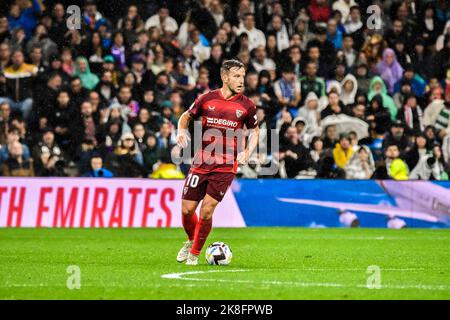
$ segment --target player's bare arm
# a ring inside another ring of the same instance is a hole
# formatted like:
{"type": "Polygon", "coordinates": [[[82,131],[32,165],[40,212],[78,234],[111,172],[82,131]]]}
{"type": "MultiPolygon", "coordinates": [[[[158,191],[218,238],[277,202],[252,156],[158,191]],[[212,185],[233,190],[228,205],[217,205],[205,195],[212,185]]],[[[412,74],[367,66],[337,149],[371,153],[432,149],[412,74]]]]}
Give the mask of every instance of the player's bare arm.
{"type": "Polygon", "coordinates": [[[256,126],[256,127],[250,130],[247,146],[244,151],[238,154],[237,156],[237,160],[239,165],[243,165],[247,163],[249,160],[250,156],[253,152],[258,144],[260,132],[259,126],[256,126]]]}
{"type": "Polygon", "coordinates": [[[190,140],[189,134],[188,131],[189,124],[192,119],[192,118],[186,110],[181,116],[178,122],[178,130],[176,138],[177,145],[182,148],[183,148],[187,147],[190,140]]]}

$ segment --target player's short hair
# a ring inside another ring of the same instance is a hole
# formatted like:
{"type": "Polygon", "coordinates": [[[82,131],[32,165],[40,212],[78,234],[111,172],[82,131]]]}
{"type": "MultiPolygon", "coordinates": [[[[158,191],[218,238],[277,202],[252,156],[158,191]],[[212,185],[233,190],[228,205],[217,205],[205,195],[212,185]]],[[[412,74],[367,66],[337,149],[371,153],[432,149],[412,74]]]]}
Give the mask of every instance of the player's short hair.
{"type": "Polygon", "coordinates": [[[235,68],[240,69],[240,68],[244,68],[244,64],[238,60],[234,59],[229,59],[231,60],[226,60],[222,63],[221,70],[221,74],[228,73],[231,69],[235,68]]]}

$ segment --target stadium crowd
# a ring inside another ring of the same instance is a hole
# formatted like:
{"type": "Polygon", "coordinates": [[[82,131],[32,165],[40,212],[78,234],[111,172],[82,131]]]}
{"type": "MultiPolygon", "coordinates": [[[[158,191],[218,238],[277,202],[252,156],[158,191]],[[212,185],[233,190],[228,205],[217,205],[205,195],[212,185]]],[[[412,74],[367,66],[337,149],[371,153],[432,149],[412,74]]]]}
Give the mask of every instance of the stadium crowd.
{"type": "Polygon", "coordinates": [[[280,150],[252,154],[250,163],[239,170],[239,175],[248,178],[260,178],[262,168],[274,163],[280,169],[275,177],[292,178],[401,179],[425,179],[448,180],[450,168],[450,3],[445,0],[427,1],[277,0],[127,1],[81,1],[81,29],[68,29],[67,21],[77,22],[66,10],[71,1],[7,0],[0,10],[0,168],[2,176],[65,176],[182,178],[189,165],[175,165],[171,159],[178,118],[200,94],[221,86],[220,67],[223,59],[238,58],[247,68],[245,93],[254,101],[261,129],[275,130],[275,136],[263,130],[259,145],[271,145],[274,139],[280,142],[280,150]]]}

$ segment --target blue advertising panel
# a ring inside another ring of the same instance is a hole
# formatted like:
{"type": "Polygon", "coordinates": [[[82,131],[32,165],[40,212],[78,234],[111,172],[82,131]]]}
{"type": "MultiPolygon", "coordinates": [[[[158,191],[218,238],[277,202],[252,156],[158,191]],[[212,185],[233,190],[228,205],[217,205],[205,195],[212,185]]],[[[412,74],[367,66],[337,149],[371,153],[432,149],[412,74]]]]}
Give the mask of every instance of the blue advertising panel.
{"type": "Polygon", "coordinates": [[[427,181],[396,181],[388,180],[382,181],[366,180],[362,181],[342,180],[279,180],[275,179],[259,180],[248,180],[243,179],[235,181],[232,187],[233,192],[245,222],[247,226],[292,226],[315,227],[346,227],[357,226],[361,227],[394,228],[410,227],[435,228],[450,227],[450,183],[442,183],[427,181]]]}

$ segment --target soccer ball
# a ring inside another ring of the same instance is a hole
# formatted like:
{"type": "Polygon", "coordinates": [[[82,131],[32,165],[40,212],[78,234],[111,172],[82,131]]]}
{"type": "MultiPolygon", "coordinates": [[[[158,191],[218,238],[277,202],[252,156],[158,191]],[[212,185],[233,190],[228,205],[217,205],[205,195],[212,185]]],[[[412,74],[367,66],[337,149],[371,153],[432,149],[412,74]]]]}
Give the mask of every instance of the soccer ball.
{"type": "Polygon", "coordinates": [[[209,265],[229,265],[232,259],[232,251],[230,247],[226,244],[222,242],[215,242],[208,246],[206,250],[206,259],[209,265]]]}

